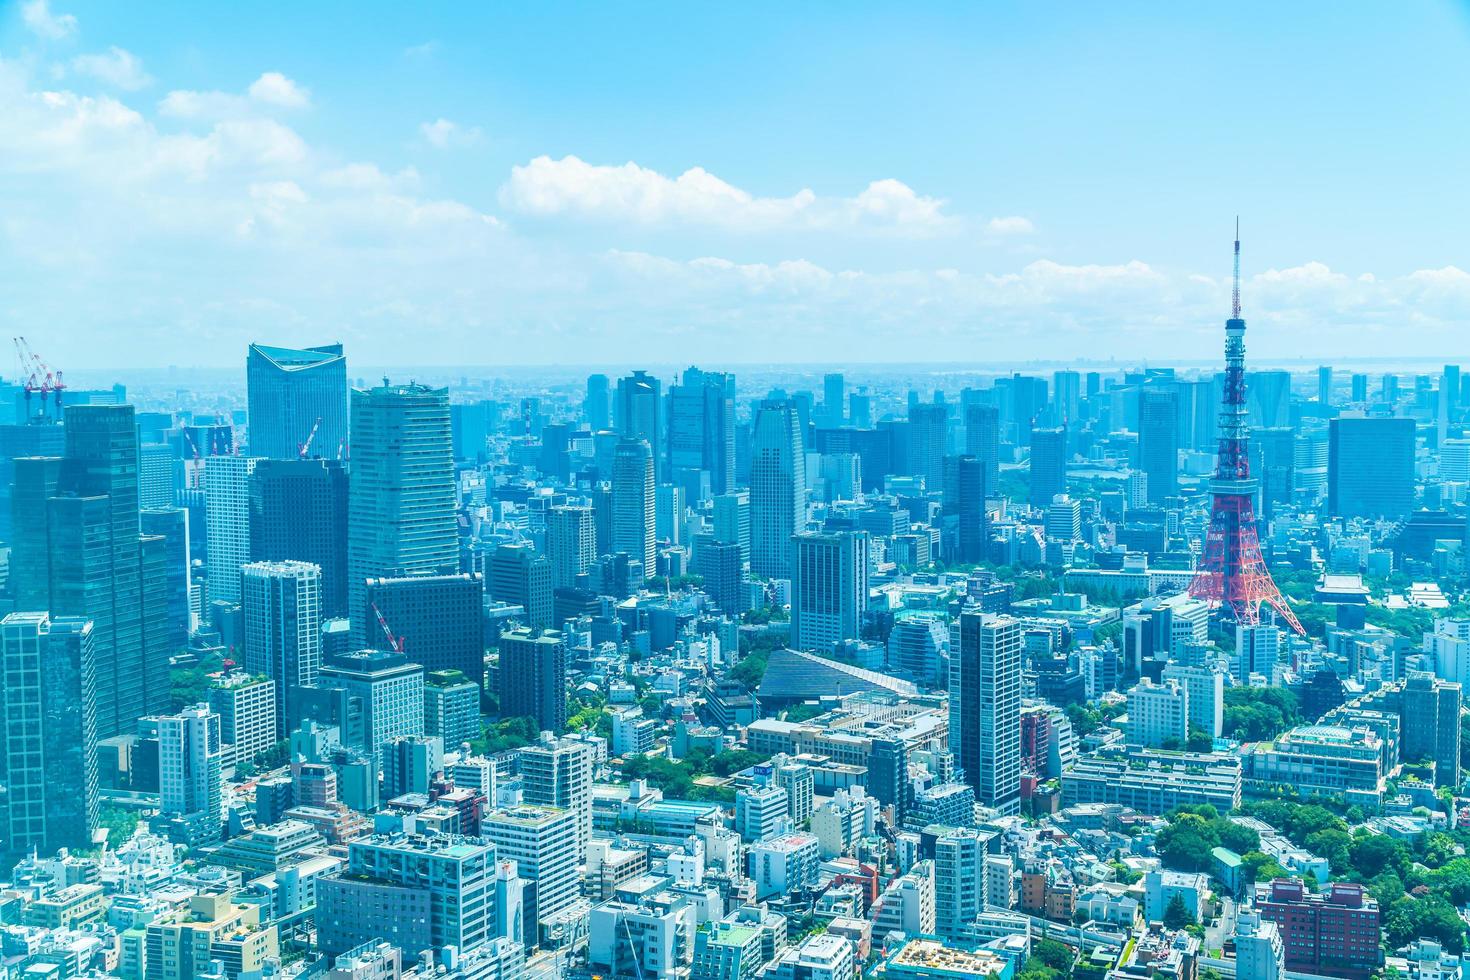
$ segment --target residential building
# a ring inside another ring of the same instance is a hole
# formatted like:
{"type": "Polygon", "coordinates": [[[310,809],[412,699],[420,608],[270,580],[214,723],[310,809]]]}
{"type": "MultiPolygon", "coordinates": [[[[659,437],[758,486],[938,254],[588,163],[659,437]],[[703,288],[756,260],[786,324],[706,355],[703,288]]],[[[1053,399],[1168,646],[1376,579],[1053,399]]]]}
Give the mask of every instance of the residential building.
{"type": "Polygon", "coordinates": [[[977,800],[1006,814],[1018,812],[1020,797],[1020,725],[1022,624],[1018,619],[966,611],[960,615],[958,649],[952,653],[950,675],[950,730],[953,750],[967,782],[975,788],[977,800]]]}
{"type": "Polygon", "coordinates": [[[292,731],[301,720],[301,689],[316,685],[322,664],[321,641],[321,572],[318,566],[300,561],[250,562],[240,569],[244,641],[243,658],[246,673],[271,679],[276,687],[276,739],[292,731]]]}
{"type": "Polygon", "coordinates": [[[750,441],[751,462],[750,503],[750,563],[752,572],[766,578],[785,579],[791,576],[794,536],[806,528],[806,507],[805,449],[800,416],[794,403],[782,400],[767,400],[760,403],[753,420],[750,441]]]}
{"type": "Polygon", "coordinates": [[[829,651],[840,641],[858,638],[868,603],[869,538],[865,531],[851,531],[839,533],[797,534],[793,543],[791,618],[792,645],[795,649],[829,651]]]}
{"type": "Polygon", "coordinates": [[[499,645],[500,712],[502,717],[533,717],[542,731],[560,732],[565,729],[567,718],[567,649],[565,637],[559,632],[521,628],[500,634],[499,645]]]}

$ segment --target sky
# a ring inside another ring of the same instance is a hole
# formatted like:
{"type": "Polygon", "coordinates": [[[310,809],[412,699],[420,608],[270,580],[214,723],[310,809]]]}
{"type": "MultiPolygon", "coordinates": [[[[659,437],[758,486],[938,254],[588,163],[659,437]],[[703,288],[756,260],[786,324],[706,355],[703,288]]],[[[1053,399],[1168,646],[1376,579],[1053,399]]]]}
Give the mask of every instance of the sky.
{"type": "Polygon", "coordinates": [[[124,3],[0,0],[0,320],[57,367],[239,366],[250,341],[298,346],[342,340],[356,364],[841,363],[1108,360],[1132,363],[1216,358],[1228,309],[1231,241],[1239,214],[1250,355],[1313,360],[1470,354],[1470,10],[1465,3],[999,4],[655,4],[124,3]]]}

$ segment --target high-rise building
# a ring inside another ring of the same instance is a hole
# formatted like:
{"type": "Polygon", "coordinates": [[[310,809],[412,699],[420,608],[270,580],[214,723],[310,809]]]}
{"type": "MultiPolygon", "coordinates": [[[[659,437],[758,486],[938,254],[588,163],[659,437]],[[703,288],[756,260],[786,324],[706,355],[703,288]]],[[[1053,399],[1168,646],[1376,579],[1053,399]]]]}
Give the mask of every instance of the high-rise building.
{"type": "Polygon", "coordinates": [[[543,732],[537,741],[519,750],[518,756],[523,798],[527,804],[567,809],[575,814],[578,839],[577,860],[579,865],[585,862],[592,831],[592,786],[595,763],[592,743],[575,738],[560,738],[549,732],[543,732]]]}
{"type": "Polygon", "coordinates": [[[250,454],[254,456],[281,459],[296,459],[305,445],[307,453],[325,457],[337,456],[348,436],[348,407],[346,361],[341,343],[300,350],[251,344],[247,357],[247,389],[250,454]]]}
{"type": "Polygon", "coordinates": [[[669,389],[668,454],[667,479],[687,485],[683,474],[702,472],[708,473],[710,494],[723,494],[733,489],[735,480],[735,458],[733,380],[720,373],[710,373],[691,368],[684,372],[681,382],[669,389]]]}
{"type": "Polygon", "coordinates": [[[276,683],[278,737],[291,733],[301,719],[301,689],[316,685],[322,664],[321,643],[321,573],[319,567],[303,561],[247,563],[241,570],[244,641],[243,661],[246,672],[269,678],[276,683]]]}
{"type": "Polygon", "coordinates": [[[624,439],[642,440],[648,444],[657,471],[661,473],[666,446],[663,420],[662,385],[658,379],[639,369],[631,375],[618,380],[614,400],[614,426],[624,439]]]}
{"type": "Polygon", "coordinates": [[[139,446],[139,497],[140,507],[148,509],[169,507],[173,505],[175,496],[175,475],[178,458],[172,446],[161,443],[146,443],[139,446]]]}
{"type": "Polygon", "coordinates": [[[551,626],[553,617],[554,583],[554,566],[548,558],[537,554],[529,543],[500,544],[491,555],[487,565],[487,592],[493,600],[521,607],[524,611],[524,624],[537,628],[551,626]]]}
{"type": "Polygon", "coordinates": [[[163,816],[177,819],[185,826],[188,840],[192,845],[218,841],[222,834],[222,784],[223,746],[220,716],[202,703],[172,715],[158,717],[160,809],[163,816]]]}
{"type": "Polygon", "coordinates": [[[342,617],[349,615],[347,595],[348,474],[342,461],[322,459],[259,460],[250,479],[250,561],[305,561],[321,568],[323,616],[342,617]]]}
{"type": "Polygon", "coordinates": [[[220,677],[207,692],[207,703],[220,717],[221,739],[225,746],[224,764],[231,765],[250,762],[282,738],[279,724],[276,681],[239,671],[220,677]]]}
{"type": "Polygon", "coordinates": [[[934,841],[935,879],[935,925],[939,936],[960,937],[973,925],[975,918],[985,909],[985,861],[987,854],[984,838],[972,827],[950,827],[934,841]]]}
{"type": "Polygon", "coordinates": [[[750,522],[751,534],[750,566],[754,574],[768,578],[784,578],[790,575],[793,536],[804,530],[806,522],[806,495],[804,439],[799,416],[793,402],[780,400],[765,400],[757,408],[751,438],[750,522]]]}
{"type": "Polygon", "coordinates": [[[583,405],[583,416],[593,432],[609,429],[611,423],[610,379],[604,374],[593,374],[588,377],[583,405]]]}
{"type": "Polygon", "coordinates": [[[1076,370],[1059,370],[1053,374],[1053,399],[1059,423],[1064,427],[1079,421],[1081,392],[1081,375],[1076,370]]]}
{"type": "MultiPolygon", "coordinates": [[[[11,543],[8,588],[16,607],[23,610],[45,609],[50,607],[50,551],[48,515],[49,499],[56,495],[63,459],[59,456],[17,457],[11,464],[9,521],[11,530],[6,539],[11,543]]],[[[63,427],[53,426],[58,436],[63,436],[63,427]]]]}
{"type": "Polygon", "coordinates": [[[529,883],[525,900],[525,915],[529,932],[530,923],[546,925],[577,901],[579,887],[577,814],[567,809],[524,804],[513,807],[489,810],[484,816],[481,827],[481,836],[493,844],[500,859],[516,862],[520,875],[529,883]]]}
{"type": "Polygon", "coordinates": [[[399,642],[399,649],[428,671],[459,670],[476,685],[483,684],[485,651],[484,596],[483,578],[478,574],[456,573],[371,579],[367,584],[366,597],[375,619],[380,615],[399,642]]]}
{"type": "Polygon", "coordinates": [[[840,373],[826,373],[823,380],[823,408],[824,424],[829,427],[841,427],[845,420],[845,377],[840,373]]]}
{"type": "Polygon", "coordinates": [[[1333,369],[1329,366],[1318,366],[1318,404],[1323,407],[1331,407],[1333,399],[1333,369]]]}
{"type": "Polygon", "coordinates": [[[702,580],[701,587],[719,609],[728,615],[737,615],[744,610],[741,591],[742,571],[742,551],[738,544],[719,541],[711,534],[700,534],[694,540],[693,568],[702,580]]]}
{"type": "Polygon", "coordinates": [[[981,463],[987,493],[993,493],[998,486],[999,470],[1000,418],[998,409],[994,404],[972,403],[965,406],[965,454],[976,457],[981,463]]]}
{"type": "Polygon", "coordinates": [[[502,717],[530,717],[535,719],[540,730],[561,733],[567,724],[567,646],[562,633],[521,628],[501,634],[499,641],[499,685],[500,713],[502,717]]]}
{"type": "Polygon", "coordinates": [[[207,571],[211,599],[240,602],[240,567],[251,560],[251,481],[258,459],[253,457],[221,455],[208,457],[205,464],[206,526],[208,542],[207,571]]]}
{"type": "Polygon", "coordinates": [[[1332,515],[1344,517],[1399,518],[1406,516],[1414,507],[1415,422],[1411,418],[1344,416],[1329,421],[1328,506],[1332,515]]]}
{"type": "Polygon", "coordinates": [[[1128,692],[1129,743],[1154,748],[1181,749],[1187,741],[1190,712],[1188,688],[1176,681],[1170,681],[1157,685],[1145,677],[1128,692]]]}
{"type": "Polygon", "coordinates": [[[551,578],[553,589],[575,586],[577,577],[589,571],[597,556],[595,522],[592,507],[563,505],[550,507],[546,514],[547,541],[546,550],[552,573],[551,578]]]}
{"type": "Polygon", "coordinates": [[[425,682],[425,735],[439,737],[446,752],[457,751],[461,744],[481,736],[481,687],[457,669],[428,671],[425,682]]]}
{"type": "Polygon", "coordinates": [[[1365,374],[1353,373],[1350,378],[1351,390],[1351,401],[1358,405],[1365,405],[1367,401],[1368,381],[1368,376],[1365,374]]]}
{"type": "Polygon", "coordinates": [[[660,484],[655,491],[655,538],[659,546],[682,544],[683,534],[682,528],[685,518],[685,489],[682,485],[672,484],[660,484]]]}
{"type": "Polygon", "coordinates": [[[1065,493],[1067,488],[1067,447],[1066,431],[1062,429],[1037,429],[1031,432],[1030,481],[1029,501],[1034,507],[1046,508],[1055,496],[1065,493]]]}
{"type": "Polygon", "coordinates": [[[971,455],[945,457],[944,464],[943,503],[947,529],[952,525],[952,561],[964,564],[979,563],[985,559],[988,533],[986,522],[985,499],[987,492],[984,463],[978,457],[971,455]]]}
{"type": "Polygon", "coordinates": [[[453,461],[447,391],[421,385],[388,385],[352,392],[351,467],[348,552],[349,604],[355,642],[365,642],[373,622],[365,603],[366,580],[376,577],[459,571],[459,557],[453,461]]]}
{"type": "Polygon", "coordinates": [[[450,423],[452,448],[455,459],[483,463],[487,454],[487,441],[491,433],[495,431],[500,421],[502,406],[493,401],[481,400],[469,403],[455,403],[450,405],[450,423]]]}
{"type": "Polygon", "coordinates": [[[1139,467],[1147,476],[1148,499],[1150,503],[1159,505],[1178,494],[1178,451],[1180,443],[1179,402],[1177,392],[1169,388],[1155,388],[1145,387],[1139,391],[1139,467]]]}
{"type": "Polygon", "coordinates": [[[143,535],[161,538],[165,567],[165,583],[164,610],[167,648],[172,651],[182,650],[187,646],[191,628],[190,595],[192,584],[190,557],[190,528],[187,509],[171,506],[155,509],[140,510],[140,527],[143,535]]]}
{"type": "Polygon", "coordinates": [[[742,567],[750,562],[751,536],[751,520],[750,493],[745,490],[716,496],[713,501],[712,522],[712,533],[717,542],[736,545],[739,549],[742,567]]]}
{"type": "Polygon", "coordinates": [[[828,651],[839,641],[857,639],[868,604],[869,537],[863,530],[833,533],[797,534],[794,544],[795,549],[791,572],[791,642],[794,649],[828,651]]]}
{"type": "Polygon", "coordinates": [[[947,448],[948,405],[941,402],[910,405],[908,412],[908,427],[909,471],[912,475],[924,477],[926,489],[933,491],[941,489],[943,485],[943,464],[947,448]]]}
{"type": "MultiPolygon", "coordinates": [[[[360,718],[360,735],[351,746],[377,759],[381,766],[384,744],[396,737],[422,735],[424,730],[424,670],[419,664],[410,662],[402,653],[378,650],[362,650],[326,661],[319,671],[319,687],[345,690],[353,714],[360,718]]],[[[344,733],[344,743],[350,740],[344,733]]]]}
{"type": "Polygon", "coordinates": [[[977,801],[1007,814],[1018,812],[1020,795],[1020,724],[1022,625],[1018,619],[966,611],[960,615],[958,650],[952,651],[950,673],[950,732],[961,733],[952,740],[957,763],[964,771],[966,781],[975,788],[977,801]]]}
{"type": "Polygon", "coordinates": [[[654,461],[648,443],[642,439],[626,438],[618,443],[614,456],[611,505],[612,509],[612,551],[627,553],[631,559],[642,562],[645,575],[656,575],[656,517],[655,512],[656,498],[654,461]]]}
{"type": "Polygon", "coordinates": [[[53,619],[43,612],[16,612],[0,620],[0,723],[6,736],[0,740],[0,781],[6,788],[6,805],[0,808],[0,851],[16,855],[34,850],[47,855],[61,847],[88,848],[99,821],[99,791],[95,717],[96,683],[92,624],[86,620],[64,617],[53,619]]]}
{"type": "MultiPolygon", "coordinates": [[[[1263,920],[1259,914],[1253,911],[1242,911],[1237,916],[1234,937],[1236,972],[1237,980],[1285,980],[1287,973],[1285,962],[1285,946],[1276,923],[1263,920]]],[[[1330,372],[1330,367],[1319,370],[1330,372]]]]}
{"type": "Polygon", "coordinates": [[[1429,759],[1435,763],[1435,782],[1437,786],[1457,787],[1460,783],[1461,769],[1459,737],[1462,702],[1462,688],[1460,684],[1442,680],[1427,672],[1411,672],[1404,683],[1401,706],[1402,732],[1402,754],[1405,759],[1429,759]]]}

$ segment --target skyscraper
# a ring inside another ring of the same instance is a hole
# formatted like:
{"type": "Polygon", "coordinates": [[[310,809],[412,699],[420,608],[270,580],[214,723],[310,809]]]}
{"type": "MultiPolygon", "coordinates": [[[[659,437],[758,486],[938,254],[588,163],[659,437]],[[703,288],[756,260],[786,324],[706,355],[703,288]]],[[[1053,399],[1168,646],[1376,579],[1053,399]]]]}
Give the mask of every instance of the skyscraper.
{"type": "Polygon", "coordinates": [[[1180,444],[1179,401],[1177,393],[1173,389],[1145,387],[1139,391],[1139,467],[1147,476],[1148,499],[1151,504],[1160,505],[1179,493],[1178,472],[1178,452],[1180,444]]]}
{"type": "Polygon", "coordinates": [[[7,788],[7,805],[0,808],[0,848],[14,856],[34,849],[46,855],[61,847],[90,848],[92,833],[98,824],[99,797],[95,718],[96,686],[92,624],[84,619],[60,617],[52,620],[45,612],[16,612],[0,620],[0,723],[6,735],[0,742],[0,782],[7,788]]]}
{"type": "Polygon", "coordinates": [[[750,493],[746,491],[737,491],[715,497],[713,501],[712,522],[712,533],[715,540],[723,544],[733,544],[739,548],[742,566],[749,564],[751,547],[751,520],[750,493]]]}
{"type": "Polygon", "coordinates": [[[363,599],[366,579],[392,575],[459,571],[454,472],[447,390],[416,385],[388,385],[352,392],[351,442],[352,450],[348,540],[349,606],[355,642],[362,643],[369,634],[370,614],[363,599]]]}
{"type": "Polygon", "coordinates": [[[190,529],[187,509],[169,506],[156,509],[140,510],[140,527],[144,535],[160,538],[165,564],[165,595],[163,600],[167,649],[171,651],[183,650],[188,644],[191,622],[190,608],[191,568],[189,555],[190,543],[190,529]]]}
{"type": "Polygon", "coordinates": [[[1020,796],[1020,719],[1022,622],[1010,616],[995,616],[974,612],[962,612],[959,624],[959,649],[952,653],[950,673],[950,730],[957,763],[964,771],[966,781],[975,788],[977,801],[1010,815],[1018,811],[1020,796]]]}
{"type": "Polygon", "coordinates": [[[1059,370],[1053,374],[1053,397],[1059,423],[1065,427],[1080,420],[1081,376],[1076,370],[1059,370]]]}
{"type": "Polygon", "coordinates": [[[523,623],[536,628],[551,626],[553,617],[554,569],[549,559],[536,553],[529,543],[500,544],[491,555],[487,565],[487,589],[492,600],[523,607],[523,623]]]}
{"type": "Polygon", "coordinates": [[[666,445],[663,421],[662,386],[659,380],[640,370],[617,381],[616,395],[614,403],[614,425],[624,439],[644,440],[648,445],[657,470],[661,471],[666,445]]]}
{"type": "Polygon", "coordinates": [[[251,478],[258,461],[255,457],[222,455],[208,457],[205,465],[206,523],[208,543],[208,560],[207,567],[210,597],[233,602],[240,601],[240,567],[250,560],[252,543],[250,522],[251,510],[251,478]]]}
{"type": "Polygon", "coordinates": [[[345,355],[341,343],[301,350],[252,344],[247,355],[249,449],[252,456],[282,459],[296,459],[309,436],[308,453],[325,457],[336,456],[348,436],[348,404],[345,355]]]}
{"type": "Polygon", "coordinates": [[[182,825],[188,843],[192,846],[217,842],[222,834],[222,782],[223,748],[220,716],[204,704],[158,718],[160,798],[160,810],[164,816],[174,818],[182,825]]]}
{"type": "Polygon", "coordinates": [[[592,788],[595,759],[591,743],[579,739],[557,737],[554,733],[543,732],[537,740],[519,750],[519,769],[525,802],[533,805],[557,807],[573,811],[576,815],[578,838],[578,864],[584,863],[592,832],[592,788]]]}
{"type": "Polygon", "coordinates": [[[549,508],[546,514],[547,540],[547,557],[551,564],[553,588],[567,588],[575,585],[577,576],[587,572],[597,557],[595,523],[592,508],[585,506],[562,505],[549,508]]]}
{"type": "Polygon", "coordinates": [[[611,423],[610,398],[610,380],[605,374],[593,374],[588,377],[583,405],[583,414],[592,432],[608,429],[611,423]]]}
{"type": "Polygon", "coordinates": [[[566,686],[568,662],[566,641],[560,632],[522,628],[500,634],[498,681],[501,717],[532,717],[541,730],[559,733],[565,729],[568,715],[566,686]]]}
{"type": "Polygon", "coordinates": [[[352,747],[372,756],[382,765],[385,743],[402,736],[420,736],[424,730],[424,670],[419,664],[410,662],[403,654],[382,650],[362,650],[333,658],[324,663],[319,672],[319,685],[324,688],[336,687],[344,690],[361,722],[360,736],[352,747]]]}
{"type": "Polygon", "coordinates": [[[655,526],[655,508],[656,496],[654,463],[648,443],[640,438],[623,438],[615,450],[612,485],[612,551],[625,553],[643,564],[645,576],[656,575],[655,526]]]}
{"type": "Polygon", "coordinates": [[[299,707],[301,689],[316,685],[322,663],[321,644],[322,601],[320,569],[314,564],[296,561],[246,563],[241,570],[242,611],[244,622],[244,668],[248,672],[270,678],[276,683],[278,734],[289,734],[302,719],[299,707]]]}
{"type": "Polygon", "coordinates": [[[1414,507],[1414,462],[1416,435],[1414,420],[1409,418],[1344,416],[1329,421],[1328,506],[1331,514],[1342,517],[1399,518],[1407,515],[1414,507]]]}
{"type": "Polygon", "coordinates": [[[250,561],[304,561],[321,568],[323,617],[328,618],[349,616],[347,596],[348,476],[342,461],[321,459],[262,460],[257,463],[250,479],[249,515],[250,561]]]}
{"type": "Polygon", "coordinates": [[[824,424],[829,427],[841,427],[845,421],[845,379],[841,373],[826,373],[823,380],[823,408],[824,424]]]}
{"type": "Polygon", "coordinates": [[[685,474],[708,472],[710,494],[723,494],[733,489],[735,477],[735,420],[732,384],[725,374],[704,372],[690,367],[684,373],[680,383],[671,387],[669,392],[668,455],[667,479],[688,487],[685,474]]]}
{"type": "Polygon", "coordinates": [[[367,585],[367,602],[382,615],[408,657],[429,671],[458,670],[477,685],[483,684],[485,648],[484,606],[485,589],[482,576],[478,574],[456,573],[444,575],[425,575],[371,579],[367,585]]]}
{"type": "Polygon", "coordinates": [[[1332,406],[1333,392],[1333,369],[1329,366],[1318,366],[1318,401],[1320,406],[1327,407],[1332,406]]]}
{"type": "Polygon", "coordinates": [[[995,491],[999,480],[999,411],[993,404],[973,403],[965,406],[965,454],[976,457],[981,464],[987,494],[995,491]]]}
{"type": "Polygon", "coordinates": [[[793,536],[804,529],[806,523],[804,439],[797,410],[790,401],[766,400],[757,408],[751,439],[751,484],[750,488],[751,542],[750,564],[754,574],[769,578],[784,578],[790,575],[793,536]]]}
{"type": "Polygon", "coordinates": [[[909,407],[908,418],[909,473],[925,478],[925,487],[931,492],[943,487],[943,460],[946,453],[948,406],[942,402],[916,404],[909,407]]]}
{"type": "Polygon", "coordinates": [[[985,500],[987,489],[984,480],[984,464],[978,457],[971,455],[945,457],[944,463],[943,502],[947,529],[952,525],[953,561],[966,564],[984,561],[987,542],[985,500]]]}
{"type": "Polygon", "coordinates": [[[869,537],[863,530],[826,534],[797,534],[792,568],[791,645],[798,650],[830,651],[838,641],[858,638],[863,616],[868,607],[869,537]]]}
{"type": "Polygon", "coordinates": [[[1042,508],[1048,507],[1055,496],[1065,493],[1067,488],[1066,473],[1067,458],[1066,443],[1066,431],[1062,429],[1036,429],[1031,434],[1030,475],[1029,502],[1034,506],[1042,508]]]}

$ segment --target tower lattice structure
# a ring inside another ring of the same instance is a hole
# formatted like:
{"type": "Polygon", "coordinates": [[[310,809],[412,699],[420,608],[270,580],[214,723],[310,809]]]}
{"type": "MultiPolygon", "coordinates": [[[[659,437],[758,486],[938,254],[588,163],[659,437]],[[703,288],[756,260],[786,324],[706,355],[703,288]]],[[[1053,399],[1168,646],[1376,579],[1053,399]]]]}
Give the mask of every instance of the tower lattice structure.
{"type": "Polygon", "coordinates": [[[1217,469],[1211,483],[1212,507],[1201,560],[1188,591],[1191,596],[1211,602],[1227,617],[1242,625],[1255,625],[1261,622],[1261,605],[1268,605],[1300,635],[1306,633],[1272,579],[1261,552],[1253,501],[1259,483],[1249,475],[1249,434],[1244,372],[1245,334],[1246,324],[1240,313],[1240,246],[1238,231],[1234,246],[1234,267],[1231,317],[1226,323],[1226,368],[1219,426],[1217,469]]]}

